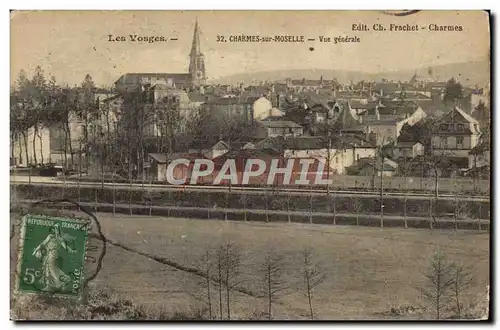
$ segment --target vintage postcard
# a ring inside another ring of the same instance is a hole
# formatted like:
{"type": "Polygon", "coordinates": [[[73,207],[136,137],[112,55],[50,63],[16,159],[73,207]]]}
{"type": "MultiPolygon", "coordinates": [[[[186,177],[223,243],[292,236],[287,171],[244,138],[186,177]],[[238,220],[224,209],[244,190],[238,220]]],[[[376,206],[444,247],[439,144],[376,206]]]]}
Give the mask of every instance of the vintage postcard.
{"type": "Polygon", "coordinates": [[[490,178],[491,168],[490,13],[486,11],[428,11],[424,10],[346,11],[11,11],[10,161],[11,223],[11,319],[16,320],[355,320],[486,320],[490,318],[490,178]],[[76,228],[73,221],[81,215],[92,220],[93,232],[76,228]],[[84,299],[60,299],[62,295],[84,299]]]}

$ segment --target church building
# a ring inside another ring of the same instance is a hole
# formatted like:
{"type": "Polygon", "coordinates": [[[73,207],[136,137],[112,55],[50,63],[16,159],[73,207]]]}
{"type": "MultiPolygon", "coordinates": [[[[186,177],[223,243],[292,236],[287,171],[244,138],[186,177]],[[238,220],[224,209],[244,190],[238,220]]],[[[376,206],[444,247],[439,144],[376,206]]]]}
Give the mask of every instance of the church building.
{"type": "Polygon", "coordinates": [[[188,73],[127,73],[121,76],[115,83],[115,88],[117,92],[121,93],[137,89],[145,85],[155,85],[156,82],[163,81],[172,87],[180,89],[188,89],[204,85],[206,84],[205,62],[204,55],[201,51],[200,42],[200,34],[197,20],[195,24],[191,50],[189,54],[189,68],[188,73]]]}

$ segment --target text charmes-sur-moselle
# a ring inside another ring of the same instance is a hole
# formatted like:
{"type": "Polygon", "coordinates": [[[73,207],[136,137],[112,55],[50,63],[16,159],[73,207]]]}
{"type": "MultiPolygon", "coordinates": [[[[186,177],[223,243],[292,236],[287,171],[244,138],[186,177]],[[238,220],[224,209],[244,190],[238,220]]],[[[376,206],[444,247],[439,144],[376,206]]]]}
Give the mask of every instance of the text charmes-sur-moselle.
{"type": "Polygon", "coordinates": [[[352,31],[378,31],[401,32],[412,32],[424,30],[428,30],[432,32],[459,32],[464,31],[463,25],[441,25],[432,23],[424,26],[416,24],[394,24],[384,25],[379,23],[373,24],[371,27],[367,24],[361,23],[352,24],[352,31]]]}
{"type": "Polygon", "coordinates": [[[217,35],[216,41],[219,43],[271,43],[302,43],[320,41],[318,42],[336,43],[353,43],[360,42],[360,38],[357,36],[314,36],[294,35],[252,35],[239,34],[235,35],[217,35]]]}

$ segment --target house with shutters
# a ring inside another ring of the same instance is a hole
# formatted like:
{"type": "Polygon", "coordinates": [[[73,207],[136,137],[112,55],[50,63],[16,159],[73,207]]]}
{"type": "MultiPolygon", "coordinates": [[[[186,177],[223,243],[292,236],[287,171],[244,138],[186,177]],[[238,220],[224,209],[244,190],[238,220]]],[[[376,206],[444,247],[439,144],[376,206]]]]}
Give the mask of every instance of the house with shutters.
{"type": "Polygon", "coordinates": [[[469,152],[478,144],[481,133],[478,121],[458,107],[454,107],[453,109],[437,118],[434,122],[432,130],[431,146],[433,154],[437,156],[442,156],[452,158],[459,158],[467,160],[469,156],[469,152]]]}

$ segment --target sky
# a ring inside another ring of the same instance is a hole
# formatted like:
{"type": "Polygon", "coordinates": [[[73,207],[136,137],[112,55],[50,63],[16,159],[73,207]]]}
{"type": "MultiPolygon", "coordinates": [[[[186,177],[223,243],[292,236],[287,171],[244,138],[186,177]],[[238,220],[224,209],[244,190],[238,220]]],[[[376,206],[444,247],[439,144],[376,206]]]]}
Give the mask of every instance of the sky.
{"type": "Polygon", "coordinates": [[[488,14],[483,11],[424,11],[401,17],[384,14],[378,11],[25,11],[11,12],[11,82],[15,81],[22,68],[31,75],[38,64],[44,69],[45,73],[54,75],[58,83],[73,85],[81,83],[86,74],[90,74],[97,85],[110,86],[123,74],[129,72],[159,72],[182,73],[188,71],[188,58],[196,18],[201,31],[201,49],[205,56],[206,73],[210,80],[238,73],[295,69],[333,69],[374,73],[385,71],[414,69],[436,65],[488,59],[490,43],[488,14]],[[431,23],[441,25],[462,25],[463,32],[432,32],[427,29],[416,32],[398,32],[352,31],[352,24],[367,24],[371,30],[373,24],[380,23],[388,29],[391,23],[400,25],[415,24],[426,27],[431,23]],[[316,42],[296,43],[217,43],[217,35],[228,37],[241,34],[266,36],[281,35],[302,36],[306,38],[316,38],[316,42]],[[108,42],[110,33],[114,36],[127,36],[133,34],[148,36],[160,36],[179,40],[154,43],[108,42]],[[341,37],[359,36],[360,43],[321,43],[318,36],[341,37]]]}

